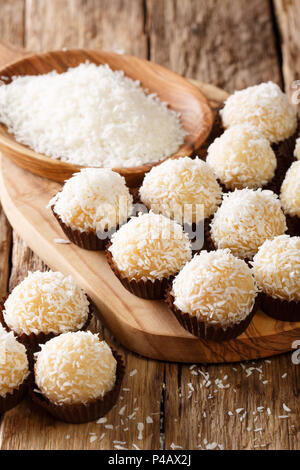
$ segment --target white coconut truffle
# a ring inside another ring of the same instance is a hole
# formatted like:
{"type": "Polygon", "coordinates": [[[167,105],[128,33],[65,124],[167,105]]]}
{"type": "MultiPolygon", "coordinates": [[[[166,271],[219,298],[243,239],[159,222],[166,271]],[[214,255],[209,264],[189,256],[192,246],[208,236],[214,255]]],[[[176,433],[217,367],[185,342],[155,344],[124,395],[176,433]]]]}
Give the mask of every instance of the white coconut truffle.
{"type": "Polygon", "coordinates": [[[254,256],[252,265],[256,280],[262,291],[271,297],[283,300],[300,302],[300,237],[291,237],[287,235],[283,235],[277,237],[272,240],[268,240],[259,248],[258,253],[254,256]]]}
{"type": "Polygon", "coordinates": [[[35,354],[36,360],[34,369],[35,373],[35,382],[42,394],[52,402],[56,404],[72,404],[87,403],[102,397],[114,387],[116,379],[116,369],[117,363],[110,348],[104,341],[100,341],[97,335],[90,332],[66,333],[56,337],[41,346],[41,351],[35,354]]]}
{"type": "Polygon", "coordinates": [[[249,87],[243,90],[237,91],[226,100],[224,108],[220,113],[222,118],[223,126],[227,128],[237,124],[248,123],[255,127],[270,141],[276,143],[286,139],[295,133],[297,125],[296,111],[293,106],[289,103],[287,95],[283,93],[277,84],[269,82],[249,87]]]}
{"type": "Polygon", "coordinates": [[[107,168],[86,168],[75,174],[70,179],[66,181],[61,192],[60,192],[49,202],[48,207],[54,206],[54,211],[66,225],[73,229],[83,232],[98,231],[103,232],[122,224],[127,221],[132,212],[132,197],[125,183],[125,179],[117,173],[107,168]]]}
{"type": "Polygon", "coordinates": [[[281,187],[280,199],[285,213],[291,216],[296,216],[300,218],[300,161],[298,161],[293,163],[287,172],[284,180],[281,187]]]}
{"type": "Polygon", "coordinates": [[[74,331],[82,328],[88,319],[89,303],[86,295],[77,285],[71,276],[65,276],[61,273],[52,271],[44,272],[37,271],[31,273],[17,286],[13,290],[5,302],[3,314],[7,326],[19,335],[32,333],[37,334],[41,332],[47,334],[51,333],[58,334],[68,331],[74,331]]]}
{"type": "Polygon", "coordinates": [[[224,194],[222,203],[215,215],[211,224],[211,237],[217,249],[229,248],[234,255],[241,258],[252,258],[253,256],[266,239],[271,239],[278,235],[283,234],[287,229],[285,217],[278,198],[272,191],[259,189],[255,190],[247,189],[237,190],[231,193],[224,194]]]}
{"type": "Polygon", "coordinates": [[[300,139],[299,137],[296,141],[296,143],[294,153],[295,159],[296,157],[299,161],[300,159],[300,139]]]}
{"type": "Polygon", "coordinates": [[[176,159],[170,159],[155,167],[145,176],[143,183],[140,189],[140,196],[143,203],[157,213],[160,213],[181,223],[185,222],[189,224],[197,223],[212,215],[221,201],[221,195],[222,191],[211,168],[204,162],[198,158],[194,159],[187,157],[176,159]]]}
{"type": "Polygon", "coordinates": [[[183,266],[190,260],[192,255],[191,244],[181,225],[161,215],[150,212],[149,214],[140,215],[131,219],[128,223],[122,226],[112,237],[112,244],[109,249],[111,251],[113,260],[121,274],[128,279],[145,280],[153,280],[167,278],[178,273],[183,266]]]}
{"type": "Polygon", "coordinates": [[[255,189],[267,184],[274,176],[277,163],[275,154],[272,149],[269,141],[254,128],[248,124],[241,124],[229,128],[209,146],[206,162],[210,165],[221,182],[229,189],[241,189],[246,187],[255,189]]]}
{"type": "Polygon", "coordinates": [[[0,397],[5,398],[7,394],[11,394],[23,384],[29,374],[29,366],[25,347],[15,339],[13,332],[8,332],[0,325],[0,397]]]}
{"type": "Polygon", "coordinates": [[[172,292],[175,306],[183,312],[197,317],[199,321],[203,321],[210,325],[220,325],[225,329],[244,320],[253,309],[257,292],[255,281],[253,276],[251,270],[245,262],[233,256],[228,249],[208,252],[204,250],[197,255],[182,269],[173,282],[172,292]]]}

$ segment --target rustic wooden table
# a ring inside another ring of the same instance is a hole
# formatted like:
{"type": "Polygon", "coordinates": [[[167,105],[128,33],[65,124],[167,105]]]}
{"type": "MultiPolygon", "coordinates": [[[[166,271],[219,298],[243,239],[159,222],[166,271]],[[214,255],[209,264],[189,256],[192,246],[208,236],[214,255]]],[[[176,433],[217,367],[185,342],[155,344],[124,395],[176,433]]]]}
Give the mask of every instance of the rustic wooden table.
{"type": "MultiPolygon", "coordinates": [[[[300,366],[292,363],[291,354],[249,363],[220,365],[180,365],[157,362],[139,357],[121,347],[126,359],[127,371],[119,403],[107,416],[107,421],[99,424],[69,425],[57,422],[28,405],[26,401],[2,417],[0,431],[0,449],[175,449],[300,449],[299,411],[300,366]]],[[[0,38],[33,51],[75,46],[125,51],[160,63],[183,75],[213,83],[230,91],[267,80],[273,80],[291,92],[291,82],[300,78],[300,0],[290,0],[180,0],[30,0],[0,0],[0,38]]],[[[0,287],[2,295],[22,280],[29,270],[46,269],[45,265],[31,252],[11,229],[4,214],[0,209],[0,287]]]]}

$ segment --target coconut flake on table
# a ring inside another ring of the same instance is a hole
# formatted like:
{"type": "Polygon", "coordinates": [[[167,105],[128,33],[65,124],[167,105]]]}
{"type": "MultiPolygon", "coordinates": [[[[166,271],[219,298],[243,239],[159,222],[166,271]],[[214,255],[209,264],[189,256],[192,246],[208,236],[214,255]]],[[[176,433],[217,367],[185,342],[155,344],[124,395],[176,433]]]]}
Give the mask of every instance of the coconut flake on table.
{"type": "Polygon", "coordinates": [[[82,165],[109,167],[131,167],[162,160],[177,151],[184,140],[186,133],[181,124],[179,114],[172,110],[154,94],[146,94],[138,82],[125,76],[123,71],[112,71],[108,65],[97,65],[86,62],[61,74],[54,71],[43,75],[14,77],[11,83],[0,87],[0,120],[15,137],[17,141],[28,146],[37,152],[62,161],[82,165]]]}

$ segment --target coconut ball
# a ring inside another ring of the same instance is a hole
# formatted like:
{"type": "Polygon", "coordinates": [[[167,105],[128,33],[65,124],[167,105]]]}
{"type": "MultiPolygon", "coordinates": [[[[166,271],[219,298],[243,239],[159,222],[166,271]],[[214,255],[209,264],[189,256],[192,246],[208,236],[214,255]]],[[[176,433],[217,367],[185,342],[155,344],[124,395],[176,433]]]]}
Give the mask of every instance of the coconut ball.
{"type": "Polygon", "coordinates": [[[175,274],[192,258],[191,244],[181,225],[161,215],[151,212],[133,218],[126,224],[121,227],[112,237],[112,244],[109,248],[114,262],[122,276],[129,279],[144,280],[153,280],[167,278],[175,274]]]}
{"type": "Polygon", "coordinates": [[[252,125],[258,130],[270,141],[276,143],[286,139],[295,133],[297,125],[296,111],[293,106],[289,103],[287,95],[283,93],[277,84],[270,81],[269,82],[249,87],[243,90],[237,91],[226,100],[224,108],[220,112],[224,128],[227,128],[237,124],[247,123],[252,125]]]}
{"type": "Polygon", "coordinates": [[[284,180],[281,187],[280,199],[285,213],[291,216],[296,216],[300,218],[300,161],[298,161],[293,163],[287,172],[284,180]]]}
{"type": "Polygon", "coordinates": [[[34,369],[36,385],[45,397],[50,401],[56,404],[72,404],[87,403],[96,399],[101,398],[114,387],[116,379],[116,369],[117,363],[110,348],[104,341],[100,341],[97,335],[90,332],[84,332],[80,331],[66,333],[56,337],[41,346],[41,351],[35,354],[36,360],[34,369]]]}
{"type": "Polygon", "coordinates": [[[183,312],[196,316],[198,320],[203,321],[210,325],[220,325],[225,329],[229,326],[239,323],[246,318],[253,309],[257,292],[255,281],[253,276],[251,270],[245,262],[235,257],[231,254],[229,249],[208,252],[203,250],[191,260],[181,271],[176,277],[173,283],[172,292],[175,306],[183,312]]]}
{"type": "Polygon", "coordinates": [[[236,188],[241,189],[246,187],[255,189],[267,184],[274,176],[277,164],[276,157],[272,149],[269,141],[254,128],[248,124],[234,125],[228,129],[209,146],[206,162],[210,165],[219,179],[227,188],[232,190],[236,188]]]}
{"type": "Polygon", "coordinates": [[[283,300],[300,302],[300,237],[291,237],[287,235],[283,235],[277,237],[272,240],[266,240],[253,258],[253,270],[258,284],[262,291],[271,297],[283,300]]]}
{"type": "Polygon", "coordinates": [[[0,397],[5,398],[7,394],[11,394],[23,384],[29,374],[29,366],[25,347],[15,339],[13,332],[8,332],[0,325],[0,397]]]}
{"type": "Polygon", "coordinates": [[[125,180],[121,175],[107,168],[86,168],[75,174],[64,184],[62,191],[49,201],[48,207],[54,206],[53,210],[65,224],[74,230],[78,230],[81,232],[99,231],[104,232],[120,225],[127,221],[131,214],[133,209],[132,204],[133,200],[126,185],[125,180]]]}
{"type": "Polygon", "coordinates": [[[16,333],[29,335],[31,333],[37,334],[41,332],[47,334],[51,333],[58,334],[68,331],[73,331],[82,328],[88,319],[89,306],[89,302],[85,294],[77,285],[71,276],[65,276],[61,273],[52,271],[44,272],[37,271],[35,272],[29,272],[28,276],[17,286],[13,290],[7,299],[4,305],[3,317],[7,326],[16,333]]]}
{"type": "Polygon", "coordinates": [[[299,161],[300,159],[300,139],[299,137],[296,141],[296,143],[294,153],[295,159],[296,157],[299,161]]]}
{"type": "Polygon", "coordinates": [[[253,256],[266,239],[271,239],[278,235],[283,234],[287,229],[285,217],[278,198],[272,191],[259,189],[255,190],[246,188],[241,190],[236,190],[231,193],[224,194],[222,203],[215,215],[211,224],[211,237],[217,249],[229,248],[234,255],[241,258],[252,258],[253,256]]]}
{"type": "Polygon", "coordinates": [[[143,203],[157,213],[160,213],[167,217],[174,219],[179,223],[187,222],[188,224],[197,223],[212,215],[221,201],[221,195],[222,191],[211,168],[204,162],[198,158],[193,160],[188,157],[176,159],[170,159],[155,167],[145,176],[143,183],[140,189],[140,196],[143,203]]]}

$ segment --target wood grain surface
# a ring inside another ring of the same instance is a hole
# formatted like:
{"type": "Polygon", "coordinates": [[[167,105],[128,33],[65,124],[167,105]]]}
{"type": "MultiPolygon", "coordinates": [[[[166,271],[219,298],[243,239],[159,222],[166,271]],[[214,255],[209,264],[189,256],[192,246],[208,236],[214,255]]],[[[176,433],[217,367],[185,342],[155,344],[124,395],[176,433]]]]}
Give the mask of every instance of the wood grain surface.
{"type": "MultiPolygon", "coordinates": [[[[107,417],[108,423],[73,426],[58,423],[28,406],[27,401],[1,418],[0,440],[2,449],[115,449],[118,445],[132,450],[137,446],[142,449],[198,448],[253,449],[299,449],[300,432],[299,417],[300,367],[292,363],[290,353],[274,358],[270,361],[261,360],[237,365],[198,365],[190,369],[190,365],[167,364],[141,358],[121,348],[126,357],[127,372],[138,370],[134,375],[127,374],[125,389],[123,396],[125,419],[119,413],[122,409],[121,402],[107,417]],[[144,424],[142,440],[137,428],[138,421],[144,424]],[[221,388],[214,382],[221,378],[225,388],[221,388]],[[286,412],[283,408],[284,402],[292,412],[286,412]],[[114,429],[104,427],[108,424],[115,425],[114,429]],[[154,423],[145,422],[148,415],[154,423]],[[138,409],[133,417],[134,407],[138,409]]],[[[35,51],[64,47],[104,47],[108,49],[122,49],[170,67],[177,72],[222,86],[230,92],[235,88],[269,79],[281,84],[282,71],[280,66],[282,53],[278,31],[278,19],[273,3],[267,0],[177,0],[125,0],[121,1],[61,0],[0,0],[0,38],[35,51]],[[192,7],[196,25],[192,30],[189,11],[192,7]],[[181,3],[186,5],[185,10],[178,14],[181,3]]],[[[45,267],[14,233],[8,269],[11,288],[23,279],[27,271],[45,267]]],[[[296,76],[295,61],[286,65],[289,76],[296,76]]],[[[296,8],[297,0],[281,2],[290,8],[296,8]]],[[[8,238],[2,238],[10,254],[9,231],[8,238]]],[[[295,33],[296,43],[300,43],[300,33],[298,29],[295,33]]],[[[2,290],[6,289],[6,279],[1,277],[2,290]]],[[[0,262],[3,266],[5,257],[1,255],[0,262]]]]}

